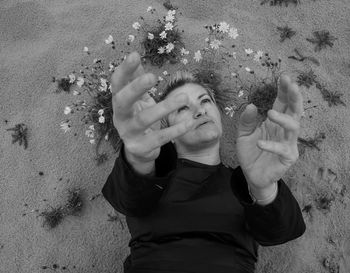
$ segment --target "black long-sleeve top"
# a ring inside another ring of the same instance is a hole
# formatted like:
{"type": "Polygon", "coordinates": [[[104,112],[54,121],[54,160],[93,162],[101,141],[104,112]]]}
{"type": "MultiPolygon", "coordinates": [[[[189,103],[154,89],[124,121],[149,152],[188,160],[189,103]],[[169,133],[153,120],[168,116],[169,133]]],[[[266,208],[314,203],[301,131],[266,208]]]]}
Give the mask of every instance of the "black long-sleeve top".
{"type": "Polygon", "coordinates": [[[246,180],[240,167],[233,169],[222,164],[209,165],[178,157],[174,145],[170,142],[161,147],[160,156],[155,160],[156,174],[152,176],[138,174],[126,160],[123,143],[114,166],[102,190],[102,194],[115,210],[125,215],[131,238],[129,243],[130,254],[124,262],[124,273],[182,273],[186,272],[201,273],[253,273],[258,256],[258,245],[271,246],[285,243],[299,237],[305,232],[306,228],[299,205],[287,186],[281,178],[278,182],[278,195],[272,203],[262,206],[254,203],[249,194],[246,180]]]}

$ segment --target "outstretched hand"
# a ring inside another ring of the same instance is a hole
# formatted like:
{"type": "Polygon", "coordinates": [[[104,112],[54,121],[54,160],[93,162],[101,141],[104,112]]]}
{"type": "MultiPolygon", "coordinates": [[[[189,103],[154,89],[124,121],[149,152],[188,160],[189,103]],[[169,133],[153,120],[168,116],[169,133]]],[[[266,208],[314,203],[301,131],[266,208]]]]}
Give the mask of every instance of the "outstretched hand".
{"type": "Polygon", "coordinates": [[[269,110],[267,119],[257,128],[257,109],[255,105],[248,105],[239,118],[239,123],[236,147],[238,159],[241,168],[249,184],[258,189],[263,189],[278,181],[297,160],[299,156],[297,145],[297,141],[300,131],[300,121],[303,111],[303,98],[296,83],[292,83],[290,77],[284,75],[281,78],[278,88],[278,94],[273,106],[273,110],[269,110]]]}

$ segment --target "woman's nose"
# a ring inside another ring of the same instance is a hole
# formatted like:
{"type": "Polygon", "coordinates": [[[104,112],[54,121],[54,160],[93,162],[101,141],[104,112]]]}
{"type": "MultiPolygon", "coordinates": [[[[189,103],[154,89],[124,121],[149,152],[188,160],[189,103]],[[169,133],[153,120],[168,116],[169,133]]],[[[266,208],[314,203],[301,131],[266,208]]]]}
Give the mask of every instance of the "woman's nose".
{"type": "Polygon", "coordinates": [[[197,113],[196,111],[195,117],[197,118],[207,113],[206,112],[206,111],[204,107],[201,107],[197,108],[197,113]]]}

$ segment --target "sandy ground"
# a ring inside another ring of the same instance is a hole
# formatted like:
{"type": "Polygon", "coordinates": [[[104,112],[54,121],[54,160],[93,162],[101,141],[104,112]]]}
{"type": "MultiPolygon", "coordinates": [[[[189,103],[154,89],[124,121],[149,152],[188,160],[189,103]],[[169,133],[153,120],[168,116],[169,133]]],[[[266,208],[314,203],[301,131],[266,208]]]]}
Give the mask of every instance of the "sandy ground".
{"type": "MultiPolygon", "coordinates": [[[[0,166],[0,272],[45,272],[44,265],[60,272],[122,272],[122,261],[129,254],[128,242],[130,238],[123,215],[119,221],[108,221],[109,215],[116,216],[116,212],[99,194],[104,183],[112,168],[116,156],[107,142],[103,149],[109,153],[111,160],[97,168],[93,158],[95,152],[84,133],[86,129],[77,117],[73,130],[65,134],[58,124],[67,118],[63,113],[65,106],[76,100],[75,96],[54,92],[56,87],[50,78],[66,76],[83,63],[91,63],[91,59],[81,50],[86,46],[97,55],[105,57],[109,54],[104,41],[111,34],[116,38],[118,47],[133,30],[131,26],[140,16],[146,14],[147,6],[153,6],[159,13],[167,14],[162,1],[113,0],[81,0],[11,1],[1,0],[0,5],[0,99],[1,103],[0,166]],[[79,215],[66,217],[56,228],[49,230],[42,226],[43,220],[38,214],[50,206],[54,207],[65,202],[68,189],[78,187],[83,189],[84,208],[79,215]],[[11,145],[11,133],[5,130],[19,123],[25,123],[28,128],[28,150],[17,144],[11,145]]],[[[314,84],[309,88],[301,88],[304,100],[304,108],[318,106],[307,110],[301,122],[301,137],[310,138],[322,131],[326,137],[318,146],[320,150],[308,148],[284,178],[303,209],[307,205],[311,210],[303,212],[307,227],[306,233],[301,238],[280,246],[259,249],[260,258],[256,272],[285,272],[290,273],[309,272],[350,272],[350,212],[349,208],[350,172],[350,116],[347,106],[339,105],[330,107],[314,84]],[[325,193],[334,197],[328,209],[320,209],[326,205],[320,202],[325,193]]],[[[236,27],[241,35],[237,43],[238,47],[272,52],[285,60],[286,71],[303,70],[308,66],[288,58],[297,46],[306,55],[312,55],[319,60],[320,66],[311,66],[318,78],[330,89],[344,94],[342,100],[349,105],[350,67],[350,0],[301,0],[300,5],[278,6],[260,5],[260,0],[234,1],[180,1],[171,1],[183,13],[179,18],[179,27],[185,30],[185,42],[189,51],[194,52],[199,45],[196,40],[191,41],[191,37],[205,37],[203,25],[225,21],[236,27]],[[338,39],[333,46],[315,53],[314,46],[304,39],[312,37],[312,32],[325,29],[338,39]],[[298,33],[281,44],[276,27],[287,24],[298,33]]],[[[236,119],[225,116],[223,122],[225,133],[222,144],[222,160],[233,167],[237,165],[234,148],[236,119]]],[[[297,74],[291,71],[292,78],[296,80],[297,74]]]]}

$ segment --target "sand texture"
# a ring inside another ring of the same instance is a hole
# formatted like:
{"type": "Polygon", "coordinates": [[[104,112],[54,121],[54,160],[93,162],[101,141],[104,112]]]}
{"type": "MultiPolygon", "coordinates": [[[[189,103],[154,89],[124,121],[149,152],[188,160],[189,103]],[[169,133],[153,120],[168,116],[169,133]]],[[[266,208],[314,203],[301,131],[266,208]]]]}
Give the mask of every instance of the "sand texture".
{"type": "MultiPolygon", "coordinates": [[[[132,24],[145,14],[148,6],[156,8],[159,14],[166,15],[167,10],[160,0],[141,1],[137,0],[64,0],[28,1],[0,0],[0,7],[0,171],[0,272],[26,273],[41,272],[122,272],[122,262],[129,253],[128,242],[130,238],[124,216],[116,212],[99,194],[112,168],[117,155],[106,141],[100,148],[110,156],[105,164],[96,166],[94,149],[84,133],[87,128],[80,120],[82,113],[68,117],[74,120],[72,130],[64,134],[59,123],[68,118],[64,113],[65,106],[79,99],[89,99],[85,93],[78,98],[70,94],[54,92],[57,88],[51,77],[61,78],[81,68],[81,64],[91,64],[93,58],[103,57],[108,60],[118,57],[104,42],[112,34],[119,52],[124,49],[128,34],[135,34],[132,24]],[[67,215],[53,230],[43,226],[43,218],[39,214],[51,207],[58,207],[67,201],[69,189],[81,189],[82,199],[81,209],[73,215],[67,215]],[[28,128],[28,149],[18,143],[12,145],[11,128],[23,122],[28,128]],[[82,51],[84,47],[89,47],[91,56],[82,51]]],[[[259,0],[231,1],[227,0],[193,1],[178,0],[171,3],[183,14],[178,16],[179,29],[184,29],[184,42],[191,53],[197,50],[206,36],[204,25],[224,21],[237,28],[240,35],[236,42],[236,51],[246,48],[271,52],[275,56],[283,59],[283,67],[294,81],[298,78],[297,70],[307,71],[311,67],[318,79],[330,90],[341,93],[344,104],[330,106],[315,84],[300,87],[303,98],[305,114],[300,123],[301,129],[300,138],[309,139],[323,133],[326,138],[320,138],[316,148],[307,147],[297,161],[283,178],[300,204],[307,227],[302,237],[283,245],[259,249],[260,260],[257,265],[257,273],[291,273],[350,272],[350,114],[349,110],[350,70],[350,0],[301,0],[299,5],[279,6],[261,5],[259,0]],[[332,46],[315,52],[315,45],[305,39],[313,37],[312,32],[325,29],[337,39],[332,46]],[[286,58],[295,54],[296,47],[305,55],[317,58],[319,66],[286,58]],[[287,25],[297,33],[282,43],[277,27],[287,25]]],[[[232,167],[238,166],[234,148],[237,118],[226,115],[223,119],[222,160],[232,167]]],[[[158,74],[165,69],[171,71],[171,64],[160,69],[149,67],[148,70],[158,74]]]]}

